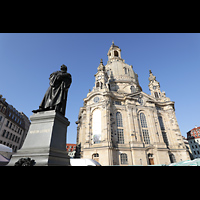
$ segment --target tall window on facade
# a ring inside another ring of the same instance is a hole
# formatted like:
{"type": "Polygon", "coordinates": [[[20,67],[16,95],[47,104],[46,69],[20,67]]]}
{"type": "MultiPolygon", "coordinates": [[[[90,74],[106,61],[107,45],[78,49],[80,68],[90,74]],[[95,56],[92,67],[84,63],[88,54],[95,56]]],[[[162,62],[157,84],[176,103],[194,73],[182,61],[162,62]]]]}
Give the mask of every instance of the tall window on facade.
{"type": "Polygon", "coordinates": [[[93,138],[93,142],[94,144],[102,142],[101,141],[101,110],[97,109],[93,111],[92,122],[92,126],[93,138]]]}
{"type": "Polygon", "coordinates": [[[123,125],[122,116],[120,112],[117,112],[116,115],[117,128],[118,142],[120,144],[124,144],[124,140],[123,125]]]}
{"type": "Polygon", "coordinates": [[[149,136],[147,124],[145,115],[143,114],[145,113],[140,113],[140,119],[142,131],[144,142],[146,144],[150,144],[150,137],[149,136]]]}
{"type": "Polygon", "coordinates": [[[124,153],[120,154],[121,165],[122,164],[128,164],[128,159],[127,154],[124,153]]]}
{"type": "Polygon", "coordinates": [[[169,144],[166,131],[165,132],[165,127],[163,121],[162,116],[158,116],[158,118],[161,129],[164,142],[168,147],[169,145],[169,144]]]}

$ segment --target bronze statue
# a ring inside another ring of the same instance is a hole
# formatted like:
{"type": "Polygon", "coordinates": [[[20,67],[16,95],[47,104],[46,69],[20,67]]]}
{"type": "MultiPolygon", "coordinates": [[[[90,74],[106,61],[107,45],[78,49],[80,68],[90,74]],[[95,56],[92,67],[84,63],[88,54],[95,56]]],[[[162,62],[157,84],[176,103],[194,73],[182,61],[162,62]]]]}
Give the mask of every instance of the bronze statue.
{"type": "Polygon", "coordinates": [[[34,110],[31,112],[35,113],[43,111],[54,110],[57,112],[61,113],[64,117],[65,115],[66,106],[68,90],[70,86],[72,81],[71,74],[67,73],[67,67],[63,64],[60,69],[61,69],[61,71],[57,71],[52,73],[50,76],[49,81],[50,79],[50,86],[46,92],[42,101],[40,105],[38,110],[34,110]]]}

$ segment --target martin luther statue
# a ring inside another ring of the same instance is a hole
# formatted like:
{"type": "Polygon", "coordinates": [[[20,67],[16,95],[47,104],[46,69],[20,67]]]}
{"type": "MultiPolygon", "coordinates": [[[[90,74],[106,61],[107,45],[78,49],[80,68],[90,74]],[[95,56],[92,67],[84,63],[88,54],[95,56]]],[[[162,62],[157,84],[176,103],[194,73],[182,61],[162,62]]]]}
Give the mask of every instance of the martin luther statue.
{"type": "Polygon", "coordinates": [[[38,110],[34,110],[31,112],[35,113],[43,111],[54,110],[57,112],[61,113],[64,117],[65,115],[66,106],[68,90],[70,86],[72,81],[71,74],[67,73],[67,67],[63,64],[60,69],[61,69],[61,71],[57,71],[52,73],[50,76],[49,81],[50,79],[50,86],[46,92],[42,101],[40,105],[38,110]]]}

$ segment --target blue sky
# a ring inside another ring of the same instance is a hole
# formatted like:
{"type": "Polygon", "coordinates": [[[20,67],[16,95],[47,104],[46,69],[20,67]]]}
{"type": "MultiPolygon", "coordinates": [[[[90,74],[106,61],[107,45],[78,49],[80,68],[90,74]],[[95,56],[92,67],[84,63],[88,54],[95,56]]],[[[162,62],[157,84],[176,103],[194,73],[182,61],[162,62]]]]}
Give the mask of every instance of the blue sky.
{"type": "Polygon", "coordinates": [[[101,57],[105,66],[107,62],[107,53],[114,39],[115,44],[121,48],[122,57],[128,65],[133,65],[133,70],[139,75],[139,82],[144,92],[150,94],[148,87],[149,68],[151,69],[157,80],[160,82],[161,90],[166,92],[166,96],[175,102],[175,107],[176,115],[182,135],[186,137],[186,132],[195,127],[195,125],[200,126],[199,119],[200,108],[199,103],[200,96],[199,89],[200,61],[200,34],[196,33],[81,33],[1,33],[0,36],[0,92],[9,104],[12,104],[17,110],[22,111],[29,117],[32,115],[32,110],[37,109],[49,85],[49,75],[53,72],[59,70],[62,64],[67,65],[68,71],[72,76],[72,84],[68,93],[68,98],[66,116],[71,123],[68,129],[67,143],[76,143],[76,123],[80,107],[83,106],[83,100],[86,96],[89,90],[93,88],[94,84],[94,74],[96,74],[101,57]]]}

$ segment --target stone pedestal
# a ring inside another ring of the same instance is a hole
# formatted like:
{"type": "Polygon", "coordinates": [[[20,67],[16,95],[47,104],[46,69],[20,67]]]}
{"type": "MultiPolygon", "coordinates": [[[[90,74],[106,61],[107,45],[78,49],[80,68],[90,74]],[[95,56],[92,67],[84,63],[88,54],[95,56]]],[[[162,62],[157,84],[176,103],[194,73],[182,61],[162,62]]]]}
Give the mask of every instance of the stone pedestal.
{"type": "Polygon", "coordinates": [[[67,128],[70,123],[67,118],[63,117],[60,113],[56,113],[53,109],[53,111],[49,111],[39,112],[34,114],[30,117],[31,125],[24,143],[21,149],[17,151],[17,153],[13,155],[11,160],[8,165],[12,166],[21,158],[25,158],[29,157],[36,162],[35,166],[70,166],[70,158],[66,151],[66,140],[67,128]]]}

